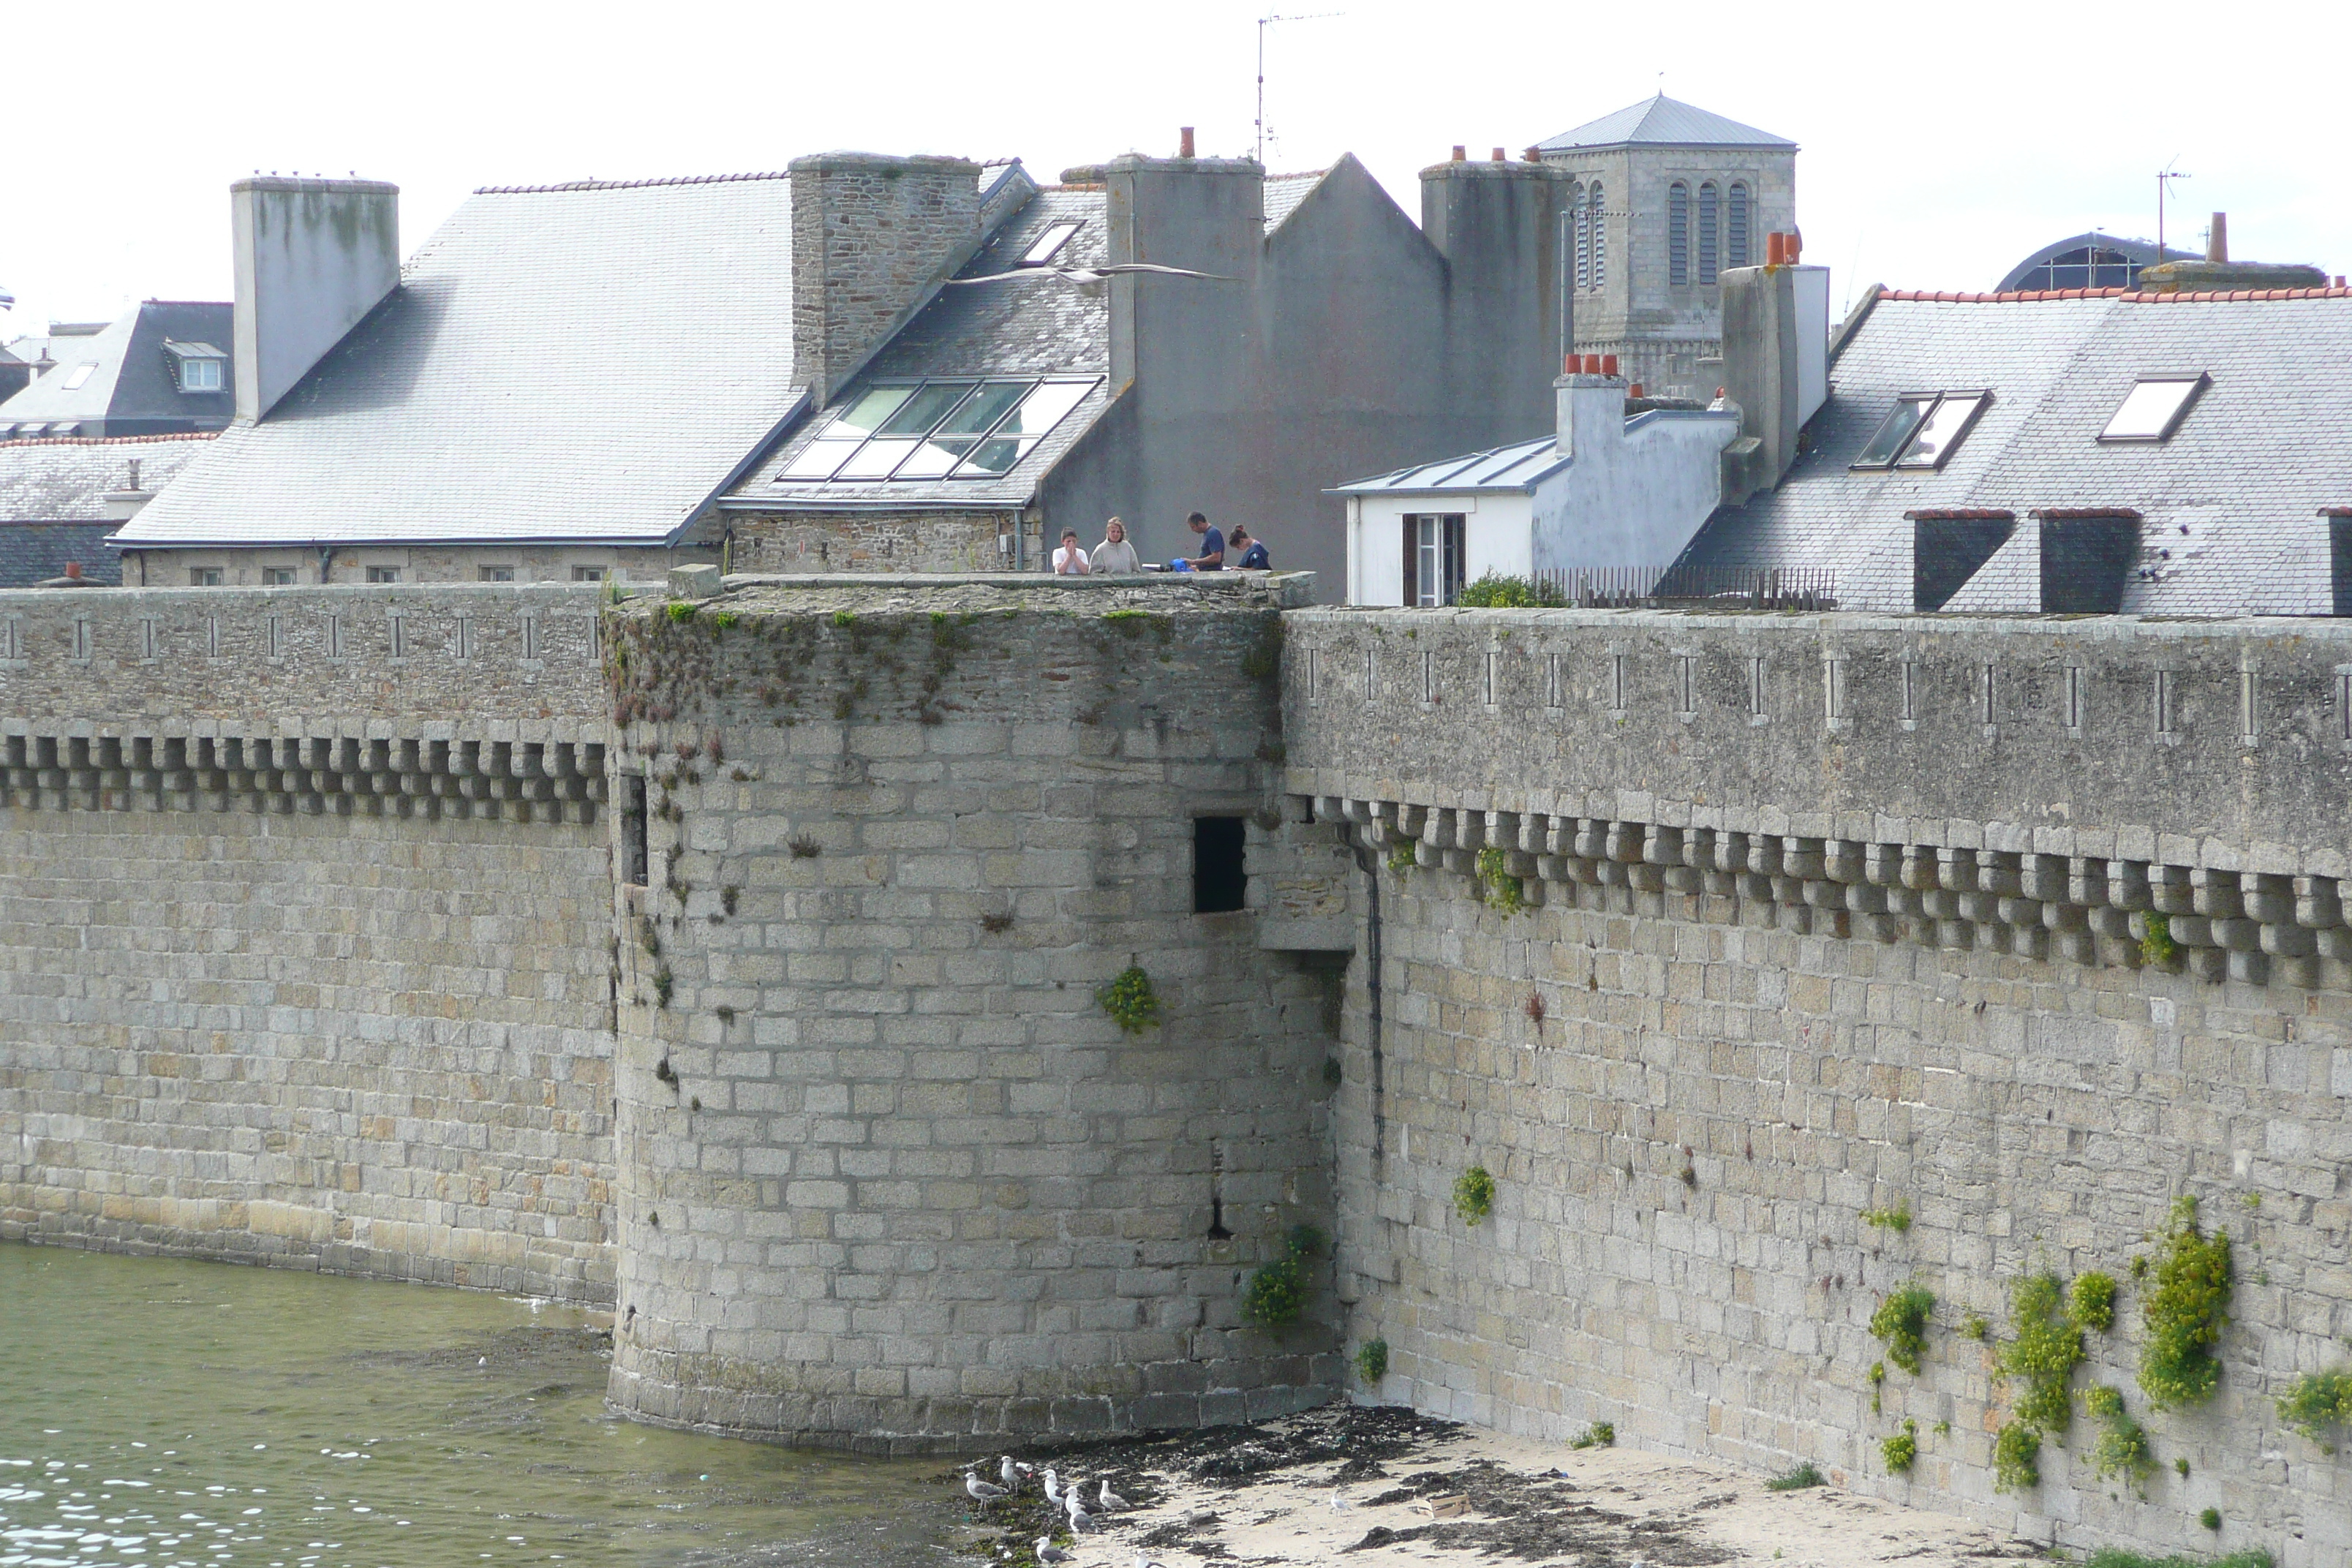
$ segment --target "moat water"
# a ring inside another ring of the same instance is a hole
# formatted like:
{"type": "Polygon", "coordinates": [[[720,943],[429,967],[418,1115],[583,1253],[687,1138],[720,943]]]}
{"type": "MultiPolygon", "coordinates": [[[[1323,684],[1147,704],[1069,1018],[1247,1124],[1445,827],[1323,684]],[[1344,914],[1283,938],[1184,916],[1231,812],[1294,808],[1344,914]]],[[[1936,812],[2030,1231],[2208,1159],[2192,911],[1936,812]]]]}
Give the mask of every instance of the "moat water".
{"type": "Polygon", "coordinates": [[[944,1461],[879,1460],[666,1432],[613,1417],[601,1403],[610,1351],[587,1312],[491,1295],[232,1266],[0,1245],[0,1564],[234,1565],[237,1568],[398,1568],[556,1563],[634,1568],[764,1568],[772,1564],[942,1564],[956,1510],[944,1461]]]}

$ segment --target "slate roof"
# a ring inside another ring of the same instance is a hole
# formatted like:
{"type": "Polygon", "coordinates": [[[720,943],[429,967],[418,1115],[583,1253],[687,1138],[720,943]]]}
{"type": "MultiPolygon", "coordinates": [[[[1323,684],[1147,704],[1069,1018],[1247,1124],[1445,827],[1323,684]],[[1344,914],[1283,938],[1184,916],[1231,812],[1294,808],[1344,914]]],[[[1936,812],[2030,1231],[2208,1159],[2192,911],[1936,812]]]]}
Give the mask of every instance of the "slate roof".
{"type": "Polygon", "coordinates": [[[1538,153],[1628,146],[1748,147],[1795,152],[1798,144],[1784,138],[1659,94],[1652,99],[1632,105],[1557,135],[1538,144],[1538,153]]]}
{"type": "Polygon", "coordinates": [[[1945,606],[1948,611],[2038,611],[2041,510],[2078,508],[2139,510],[2140,555],[2124,587],[2124,612],[2159,615],[2327,614],[2331,605],[2327,526],[2318,510],[2352,494],[2352,290],[2273,290],[2275,297],[2162,296],[2086,290],[2062,295],[1882,295],[1831,368],[1832,395],[1808,429],[1808,447],[1776,489],[1717,511],[1685,555],[1705,568],[1829,567],[1842,607],[1904,611],[1911,609],[1913,524],[1904,513],[1930,509],[2003,509],[2019,516],[2011,538],[1945,606]],[[1851,471],[1848,466],[1903,392],[1990,388],[1994,401],[1940,472],[1851,471]],[[2140,374],[2203,373],[2212,379],[2167,442],[2103,444],[2095,438],[2140,374]]]}
{"type": "Polygon", "coordinates": [[[783,174],[478,191],[407,261],[401,284],[257,425],[232,426],[201,462],[122,529],[120,543],[523,541],[659,542],[691,519],[799,403],[793,366],[791,189],[783,174]]]}
{"type": "Polygon", "coordinates": [[[71,333],[24,340],[18,357],[37,360],[44,344],[57,366],[0,405],[0,433],[23,437],[37,431],[64,435],[68,424],[79,434],[114,436],[225,427],[233,414],[233,371],[225,365],[223,390],[211,393],[181,393],[164,346],[167,342],[230,342],[233,306],[226,302],[149,300],[92,334],[71,333]],[[74,367],[91,363],[97,367],[79,389],[65,387],[74,367]]]}
{"type": "MultiPolygon", "coordinates": [[[[1108,289],[1079,287],[1048,275],[1028,280],[942,289],[836,397],[833,407],[852,402],[876,382],[936,377],[1071,374],[1108,375],[1109,335],[1108,289]]],[[[721,504],[730,510],[775,507],[803,510],[1022,506],[1033,500],[1039,480],[1108,407],[1108,390],[1098,385],[1027,456],[1000,479],[777,483],[775,479],[826,422],[810,417],[772,458],[738,483],[721,504]]],[[[968,278],[1025,270],[1014,265],[1035,237],[1054,222],[1077,220],[1082,226],[1053,258],[1057,264],[1099,264],[1107,259],[1106,195],[1100,187],[1046,187],[999,228],[957,275],[968,278]]]]}
{"type": "Polygon", "coordinates": [[[1455,456],[1329,487],[1326,494],[1531,492],[1542,478],[1567,460],[1559,457],[1556,435],[1541,437],[1469,454],[1455,456]]]}
{"type": "Polygon", "coordinates": [[[130,462],[139,462],[141,488],[159,492],[216,438],[205,433],[99,439],[66,438],[0,442],[0,521],[53,522],[63,521],[97,521],[106,517],[102,495],[128,487],[130,462]]]}
{"type": "Polygon", "coordinates": [[[68,563],[79,565],[82,576],[96,586],[119,585],[121,580],[121,557],[105,540],[114,525],[104,521],[27,522],[0,520],[0,589],[33,587],[51,578],[65,576],[68,563]]]}
{"type": "Polygon", "coordinates": [[[1297,210],[1331,172],[1328,168],[1322,170],[1265,176],[1263,184],[1264,228],[1270,235],[1297,210]]]}

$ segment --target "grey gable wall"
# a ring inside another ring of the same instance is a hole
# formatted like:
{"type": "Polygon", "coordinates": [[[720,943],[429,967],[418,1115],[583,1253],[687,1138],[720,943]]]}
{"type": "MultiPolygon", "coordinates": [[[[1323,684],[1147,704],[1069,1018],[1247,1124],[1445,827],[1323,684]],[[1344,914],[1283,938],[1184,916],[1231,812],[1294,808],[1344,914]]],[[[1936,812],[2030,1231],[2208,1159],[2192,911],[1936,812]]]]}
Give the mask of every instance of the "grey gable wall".
{"type": "Polygon", "coordinates": [[[1119,400],[1040,489],[1050,532],[1071,525],[1091,544],[1109,514],[1127,519],[1148,559],[1191,552],[1183,515],[1197,508],[1227,531],[1239,521],[1264,534],[1279,567],[1318,572],[1320,596],[1336,599],[1345,582],[1344,503],[1322,490],[1350,477],[1548,430],[1559,329],[1554,267],[1559,176],[1537,165],[1444,165],[1427,174],[1440,226],[1425,236],[1352,158],[1343,160],[1273,236],[1262,238],[1260,181],[1250,165],[1125,158],[1109,166],[1113,261],[1141,260],[1231,274],[1234,284],[1151,277],[1112,282],[1113,378],[1119,400]]]}

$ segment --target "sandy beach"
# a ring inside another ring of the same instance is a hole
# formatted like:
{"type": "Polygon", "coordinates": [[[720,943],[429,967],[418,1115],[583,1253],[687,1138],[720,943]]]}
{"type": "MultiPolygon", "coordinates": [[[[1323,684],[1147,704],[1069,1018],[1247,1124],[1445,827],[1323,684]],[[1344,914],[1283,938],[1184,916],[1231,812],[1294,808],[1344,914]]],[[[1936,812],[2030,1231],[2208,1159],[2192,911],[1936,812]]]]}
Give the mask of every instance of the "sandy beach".
{"type": "MultiPolygon", "coordinates": [[[[1090,1504],[1105,1479],[1131,1505],[1074,1540],[1065,1525],[1054,1536],[1077,1567],[1132,1568],[1138,1558],[1176,1568],[1201,1562],[1259,1564],[1505,1562],[1595,1568],[1667,1568],[1707,1564],[1853,1568],[1900,1561],[1916,1568],[1953,1568],[2034,1556],[2036,1549],[1964,1521],[1851,1494],[1832,1484],[1774,1492],[1760,1477],[1721,1466],[1613,1447],[1532,1442],[1385,1407],[1339,1405],[1255,1426],[1080,1446],[1026,1447],[1014,1457],[1038,1468],[1018,1497],[968,1510],[967,1552],[1009,1565],[1034,1563],[1035,1540],[1059,1517],[1039,1494],[1044,1469],[1053,1466],[1065,1488],[1077,1477],[1090,1504]]],[[[960,1470],[941,1477],[961,1500],[960,1470]]],[[[999,1469],[993,1458],[979,1468],[992,1481],[999,1469]]]]}

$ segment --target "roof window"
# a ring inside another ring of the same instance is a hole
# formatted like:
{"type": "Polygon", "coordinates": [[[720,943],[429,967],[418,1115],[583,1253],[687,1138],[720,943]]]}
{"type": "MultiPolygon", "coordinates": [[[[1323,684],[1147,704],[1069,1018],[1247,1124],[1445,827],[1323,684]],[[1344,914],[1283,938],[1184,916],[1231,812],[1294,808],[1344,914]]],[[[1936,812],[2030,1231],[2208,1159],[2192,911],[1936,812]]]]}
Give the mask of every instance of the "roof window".
{"type": "Polygon", "coordinates": [[[2168,439],[2210,377],[2201,374],[2140,377],[2097,437],[2100,442],[2161,442],[2168,439]]]}
{"type": "Polygon", "coordinates": [[[1992,399],[1989,390],[1904,394],[1850,467],[1856,468],[1941,469],[1992,399]]]}
{"type": "Polygon", "coordinates": [[[88,382],[98,367],[97,362],[83,362],[74,366],[68,374],[61,385],[65,391],[78,390],[88,382]]]}
{"type": "Polygon", "coordinates": [[[775,482],[989,479],[1008,472],[1098,384],[1087,380],[932,381],[867,388],[842,406],[777,475],[775,482]]]}
{"type": "Polygon", "coordinates": [[[1047,264],[1078,230],[1082,225],[1076,221],[1057,221],[1046,226],[1022,255],[1018,266],[1035,267],[1047,264]]]}

